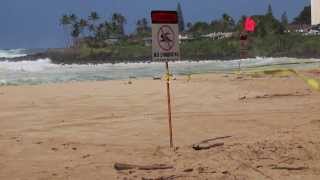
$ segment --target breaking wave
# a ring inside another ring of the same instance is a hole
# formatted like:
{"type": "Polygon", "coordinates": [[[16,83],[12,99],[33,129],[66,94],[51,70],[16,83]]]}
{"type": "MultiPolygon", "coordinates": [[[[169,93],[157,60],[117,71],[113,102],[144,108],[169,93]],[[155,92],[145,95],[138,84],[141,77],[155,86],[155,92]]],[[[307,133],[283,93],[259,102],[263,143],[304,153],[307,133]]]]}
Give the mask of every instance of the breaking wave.
{"type": "Polygon", "coordinates": [[[2,50],[0,48],[0,58],[11,58],[22,57],[27,55],[26,51],[28,50],[24,49],[18,49],[2,50]]]}
{"type": "Polygon", "coordinates": [[[5,71],[5,70],[9,71],[24,72],[38,72],[46,70],[46,69],[59,67],[58,65],[52,64],[50,59],[39,59],[35,61],[7,61],[9,60],[4,61],[0,61],[0,69],[5,71]]]}
{"type": "MultiPolygon", "coordinates": [[[[54,83],[78,81],[95,81],[120,79],[127,79],[130,77],[161,77],[164,72],[164,63],[130,63],[108,64],[92,64],[80,65],[76,64],[68,65],[53,64],[50,59],[40,59],[32,61],[9,61],[11,60],[0,61],[0,85],[13,85],[54,83]]],[[[258,57],[256,58],[243,60],[221,61],[199,61],[201,62],[183,61],[170,63],[170,67],[173,73],[177,75],[198,73],[219,72],[232,72],[239,69],[239,63],[242,69],[261,68],[309,68],[320,67],[320,60],[316,59],[275,58],[268,58],[258,57]]]]}

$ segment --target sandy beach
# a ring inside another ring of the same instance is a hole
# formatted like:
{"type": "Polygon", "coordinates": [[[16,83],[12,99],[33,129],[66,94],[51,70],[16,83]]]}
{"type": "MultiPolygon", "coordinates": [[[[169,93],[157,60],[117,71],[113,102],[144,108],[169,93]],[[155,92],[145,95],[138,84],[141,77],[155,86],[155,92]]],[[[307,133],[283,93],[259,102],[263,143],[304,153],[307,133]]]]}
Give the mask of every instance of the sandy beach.
{"type": "Polygon", "coordinates": [[[84,82],[29,86],[0,86],[0,179],[46,180],[50,179],[54,180],[123,179],[194,179],[245,180],[250,179],[315,180],[320,178],[320,93],[313,91],[300,79],[294,76],[276,77],[267,76],[257,77],[244,76],[239,79],[236,75],[216,74],[193,75],[191,81],[187,83],[187,77],[180,76],[172,82],[173,120],[175,151],[169,149],[169,145],[165,82],[149,78],[132,80],[132,85],[125,80],[94,82],[84,82]],[[120,171],[114,169],[114,163],[124,163],[142,165],[165,164],[174,168],[163,170],[140,170],[136,169],[120,171]],[[192,145],[207,139],[228,136],[228,138],[215,140],[223,145],[200,151],[193,150],[192,145]]]}

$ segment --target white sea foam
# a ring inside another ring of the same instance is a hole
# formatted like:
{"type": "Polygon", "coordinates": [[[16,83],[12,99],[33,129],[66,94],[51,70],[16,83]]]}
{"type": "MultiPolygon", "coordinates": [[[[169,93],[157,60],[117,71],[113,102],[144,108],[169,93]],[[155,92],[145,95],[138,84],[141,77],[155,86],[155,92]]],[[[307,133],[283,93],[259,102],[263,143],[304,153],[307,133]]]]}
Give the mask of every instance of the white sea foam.
{"type": "Polygon", "coordinates": [[[9,61],[0,61],[0,69],[9,71],[28,72],[38,72],[43,71],[50,68],[55,68],[59,66],[59,65],[52,64],[50,59],[39,59],[35,61],[19,61],[15,62],[9,61]]]}
{"type": "MultiPolygon", "coordinates": [[[[145,63],[130,63],[108,64],[100,64],[96,65],[92,64],[80,65],[76,64],[64,65],[53,64],[50,59],[39,59],[32,61],[21,61],[17,62],[11,61],[0,61],[0,85],[5,85],[36,84],[51,83],[77,81],[92,81],[118,79],[127,79],[132,76],[139,77],[144,77],[161,76],[164,72],[164,63],[155,62],[145,63]]],[[[170,68],[174,74],[181,74],[215,72],[231,72],[238,69],[240,60],[233,60],[231,61],[202,61],[198,62],[192,61],[182,61],[170,63],[170,68]]],[[[306,59],[284,58],[267,58],[260,57],[256,58],[241,60],[241,69],[261,67],[263,68],[272,65],[279,67],[293,68],[302,67],[320,67],[320,59],[306,59]]]]}
{"type": "Polygon", "coordinates": [[[2,50],[0,48],[0,58],[13,58],[26,56],[27,54],[25,53],[26,49],[18,49],[2,50]]]}

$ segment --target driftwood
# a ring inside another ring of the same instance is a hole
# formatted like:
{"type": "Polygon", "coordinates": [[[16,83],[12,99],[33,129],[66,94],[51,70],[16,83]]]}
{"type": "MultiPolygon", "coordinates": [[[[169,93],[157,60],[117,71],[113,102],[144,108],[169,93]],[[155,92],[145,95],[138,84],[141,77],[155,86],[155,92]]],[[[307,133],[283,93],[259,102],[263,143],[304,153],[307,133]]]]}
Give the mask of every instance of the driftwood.
{"type": "Polygon", "coordinates": [[[294,93],[296,94],[292,93],[288,93],[286,94],[266,94],[262,96],[257,96],[254,98],[259,99],[270,98],[279,97],[283,97],[298,96],[296,97],[303,96],[307,96],[311,94],[304,94],[294,93]]]}
{"type": "Polygon", "coordinates": [[[271,168],[277,170],[281,170],[296,171],[308,169],[308,167],[290,167],[280,166],[276,166],[271,168]]]}
{"type": "Polygon", "coordinates": [[[119,171],[124,170],[136,169],[141,170],[159,170],[170,169],[174,168],[173,166],[169,166],[164,164],[158,164],[142,166],[140,165],[127,164],[119,163],[115,163],[114,166],[115,169],[119,171]]]}
{"type": "Polygon", "coordinates": [[[176,179],[181,178],[185,179],[193,177],[194,178],[198,178],[195,176],[191,176],[177,175],[174,175],[170,176],[165,176],[154,178],[148,178],[142,177],[142,180],[172,180],[176,179]]]}
{"type": "Polygon", "coordinates": [[[214,138],[201,141],[200,143],[207,143],[211,141],[216,141],[217,140],[230,138],[233,136],[221,136],[223,137],[218,137],[214,138]]]}
{"type": "Polygon", "coordinates": [[[222,139],[230,138],[233,136],[222,136],[224,137],[220,137],[204,140],[199,143],[193,144],[193,146],[192,146],[194,150],[204,150],[216,147],[222,146],[225,144],[222,142],[216,143],[212,141],[214,141],[222,139]]]}
{"type": "MultiPolygon", "coordinates": [[[[263,99],[274,98],[289,97],[301,97],[310,95],[311,94],[307,94],[295,93],[296,94],[292,93],[289,93],[285,94],[271,94],[259,95],[254,97],[252,98],[258,99],[263,99]]],[[[245,96],[241,97],[238,99],[240,100],[253,99],[251,98],[249,98],[245,96]]]]}
{"type": "Polygon", "coordinates": [[[223,143],[216,143],[212,144],[199,144],[193,145],[193,149],[196,150],[204,150],[220,146],[222,146],[225,144],[223,143]]]}

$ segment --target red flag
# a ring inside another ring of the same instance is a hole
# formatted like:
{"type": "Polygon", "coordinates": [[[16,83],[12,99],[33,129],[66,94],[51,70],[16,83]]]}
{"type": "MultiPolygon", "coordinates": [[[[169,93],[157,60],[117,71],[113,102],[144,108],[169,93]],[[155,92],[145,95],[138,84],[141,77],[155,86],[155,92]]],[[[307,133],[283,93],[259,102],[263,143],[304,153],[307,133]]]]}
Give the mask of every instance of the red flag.
{"type": "Polygon", "coordinates": [[[246,18],[244,25],[245,30],[248,32],[254,32],[255,31],[256,23],[251,17],[247,17],[249,18],[246,18]]]}

